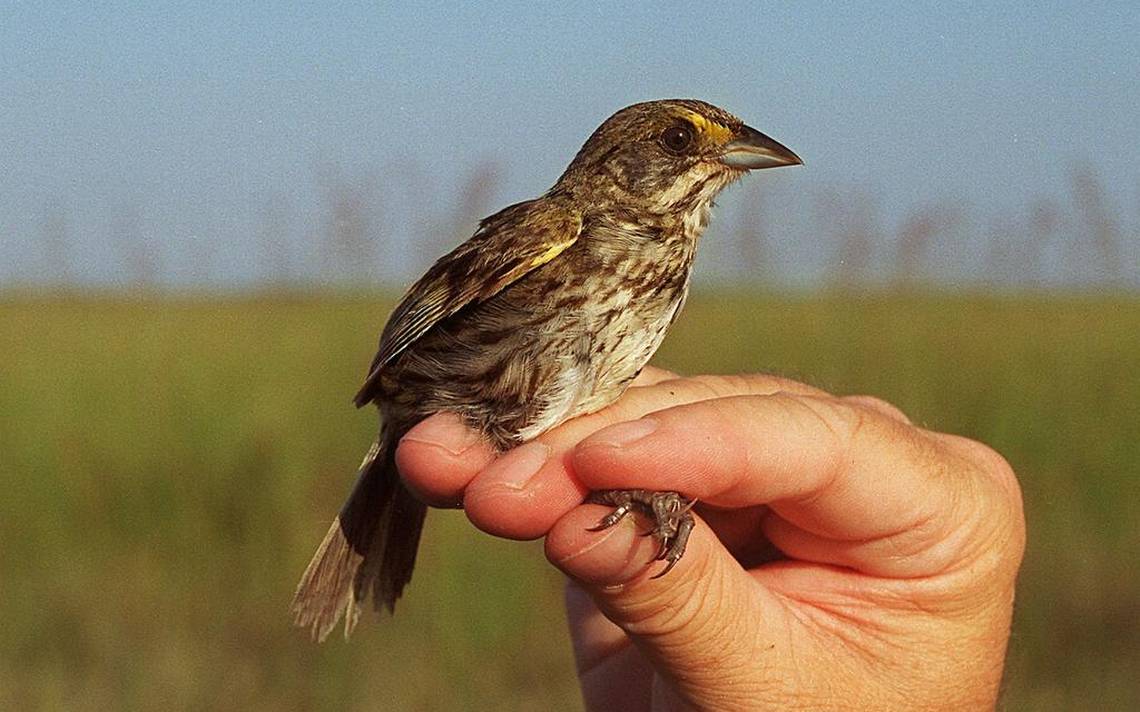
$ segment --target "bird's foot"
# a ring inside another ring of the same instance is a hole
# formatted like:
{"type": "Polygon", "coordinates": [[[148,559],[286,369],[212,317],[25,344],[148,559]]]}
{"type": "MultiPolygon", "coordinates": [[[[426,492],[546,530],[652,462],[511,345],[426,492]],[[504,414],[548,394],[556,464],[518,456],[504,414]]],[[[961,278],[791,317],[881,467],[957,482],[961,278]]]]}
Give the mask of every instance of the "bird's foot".
{"type": "Polygon", "coordinates": [[[691,509],[697,501],[687,499],[677,492],[667,491],[661,492],[636,490],[607,490],[591,492],[588,502],[613,506],[613,510],[599,521],[590,531],[600,531],[615,525],[632,511],[639,511],[653,520],[653,526],[645,535],[654,537],[659,543],[659,551],[653,560],[666,561],[665,567],[652,578],[658,578],[669,572],[684,554],[689,536],[695,524],[691,509]]]}

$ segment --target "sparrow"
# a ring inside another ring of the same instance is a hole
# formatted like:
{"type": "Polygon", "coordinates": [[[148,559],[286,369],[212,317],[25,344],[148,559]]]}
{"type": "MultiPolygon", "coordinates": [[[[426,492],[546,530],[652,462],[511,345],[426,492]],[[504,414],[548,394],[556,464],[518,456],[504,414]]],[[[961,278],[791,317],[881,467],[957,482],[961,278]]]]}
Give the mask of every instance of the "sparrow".
{"type": "MultiPolygon", "coordinates": [[[[292,604],[295,623],[322,641],[344,615],[346,637],[352,633],[366,599],[391,612],[411,577],[427,508],[401,482],[394,455],[401,436],[426,417],[442,411],[454,413],[501,451],[517,446],[572,418],[602,409],[620,396],[658,348],[685,303],[696,248],[717,194],[749,171],[803,163],[795,153],[724,110],[699,100],[658,100],[631,105],[610,116],[589,137],[552,188],[539,198],[512,205],[481,221],[473,236],[437,261],[403,296],[383,328],[377,353],[354,402],[358,408],[375,403],[381,419],[379,434],[360,465],[355,485],[301,579],[292,604]]],[[[651,517],[666,573],[681,557],[694,523],[690,501],[680,493],[618,490],[592,493],[589,499],[615,508],[596,527],[610,527],[634,510],[651,517]]]]}

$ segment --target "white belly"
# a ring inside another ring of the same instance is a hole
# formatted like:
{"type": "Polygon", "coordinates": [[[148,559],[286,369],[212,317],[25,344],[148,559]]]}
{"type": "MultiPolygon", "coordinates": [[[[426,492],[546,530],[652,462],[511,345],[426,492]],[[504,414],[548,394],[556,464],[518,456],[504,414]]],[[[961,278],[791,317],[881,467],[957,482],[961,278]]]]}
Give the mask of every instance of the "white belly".
{"type": "Polygon", "coordinates": [[[589,332],[595,335],[595,340],[580,339],[581,349],[587,353],[568,353],[556,385],[549,391],[552,395],[533,422],[519,433],[522,440],[529,440],[571,418],[599,410],[616,400],[657,350],[684,299],[682,294],[669,308],[660,312],[648,321],[634,309],[624,310],[603,329],[595,329],[599,315],[588,315],[578,323],[590,325],[589,332]]]}

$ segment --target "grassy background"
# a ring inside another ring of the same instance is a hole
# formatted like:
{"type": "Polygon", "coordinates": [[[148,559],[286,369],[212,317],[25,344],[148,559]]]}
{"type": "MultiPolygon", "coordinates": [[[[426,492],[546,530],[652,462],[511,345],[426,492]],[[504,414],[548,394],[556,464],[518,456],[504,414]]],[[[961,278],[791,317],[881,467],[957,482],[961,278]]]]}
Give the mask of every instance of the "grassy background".
{"type": "MultiPolygon", "coordinates": [[[[335,639],[318,648],[290,626],[287,607],[295,582],[351,483],[352,473],[375,428],[374,415],[348,405],[391,303],[370,296],[205,298],[8,296],[0,299],[0,473],[4,488],[0,512],[0,709],[575,709],[579,704],[560,604],[560,579],[544,565],[538,545],[500,542],[471,530],[459,513],[432,512],[416,579],[396,618],[379,625],[367,619],[349,645],[335,639]]],[[[1134,297],[877,295],[768,295],[697,293],[655,362],[686,372],[768,370],[794,376],[835,391],[876,393],[898,404],[919,423],[985,440],[1014,462],[1026,495],[1030,532],[1003,704],[1014,709],[1140,709],[1140,391],[1140,300],[1134,297]]]]}

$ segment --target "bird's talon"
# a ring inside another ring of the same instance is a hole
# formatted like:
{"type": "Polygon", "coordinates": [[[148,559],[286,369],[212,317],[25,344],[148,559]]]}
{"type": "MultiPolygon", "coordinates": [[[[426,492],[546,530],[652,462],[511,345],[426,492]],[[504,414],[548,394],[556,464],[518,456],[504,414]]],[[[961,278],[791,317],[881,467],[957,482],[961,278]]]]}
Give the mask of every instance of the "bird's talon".
{"type": "Polygon", "coordinates": [[[640,536],[652,536],[658,540],[660,546],[651,561],[666,561],[666,566],[652,578],[659,578],[669,572],[683,556],[689,535],[695,523],[691,511],[696,500],[689,500],[676,492],[654,492],[643,490],[609,490],[590,493],[588,501],[613,506],[613,510],[588,531],[600,531],[614,525],[635,509],[653,519],[653,526],[640,536]]]}
{"type": "Polygon", "coordinates": [[[666,575],[676,564],[679,560],[679,558],[674,559],[669,559],[667,565],[658,573],[652,576],[651,579],[655,579],[660,578],[666,575]]]}
{"type": "Polygon", "coordinates": [[[620,518],[615,518],[611,520],[611,517],[607,515],[596,524],[594,526],[587,528],[587,531],[594,532],[602,531],[615,525],[620,518]]]}
{"type": "Polygon", "coordinates": [[[600,520],[594,527],[588,528],[588,531],[601,531],[615,525],[625,517],[632,509],[631,503],[619,504],[613,511],[612,511],[600,520]]]}

